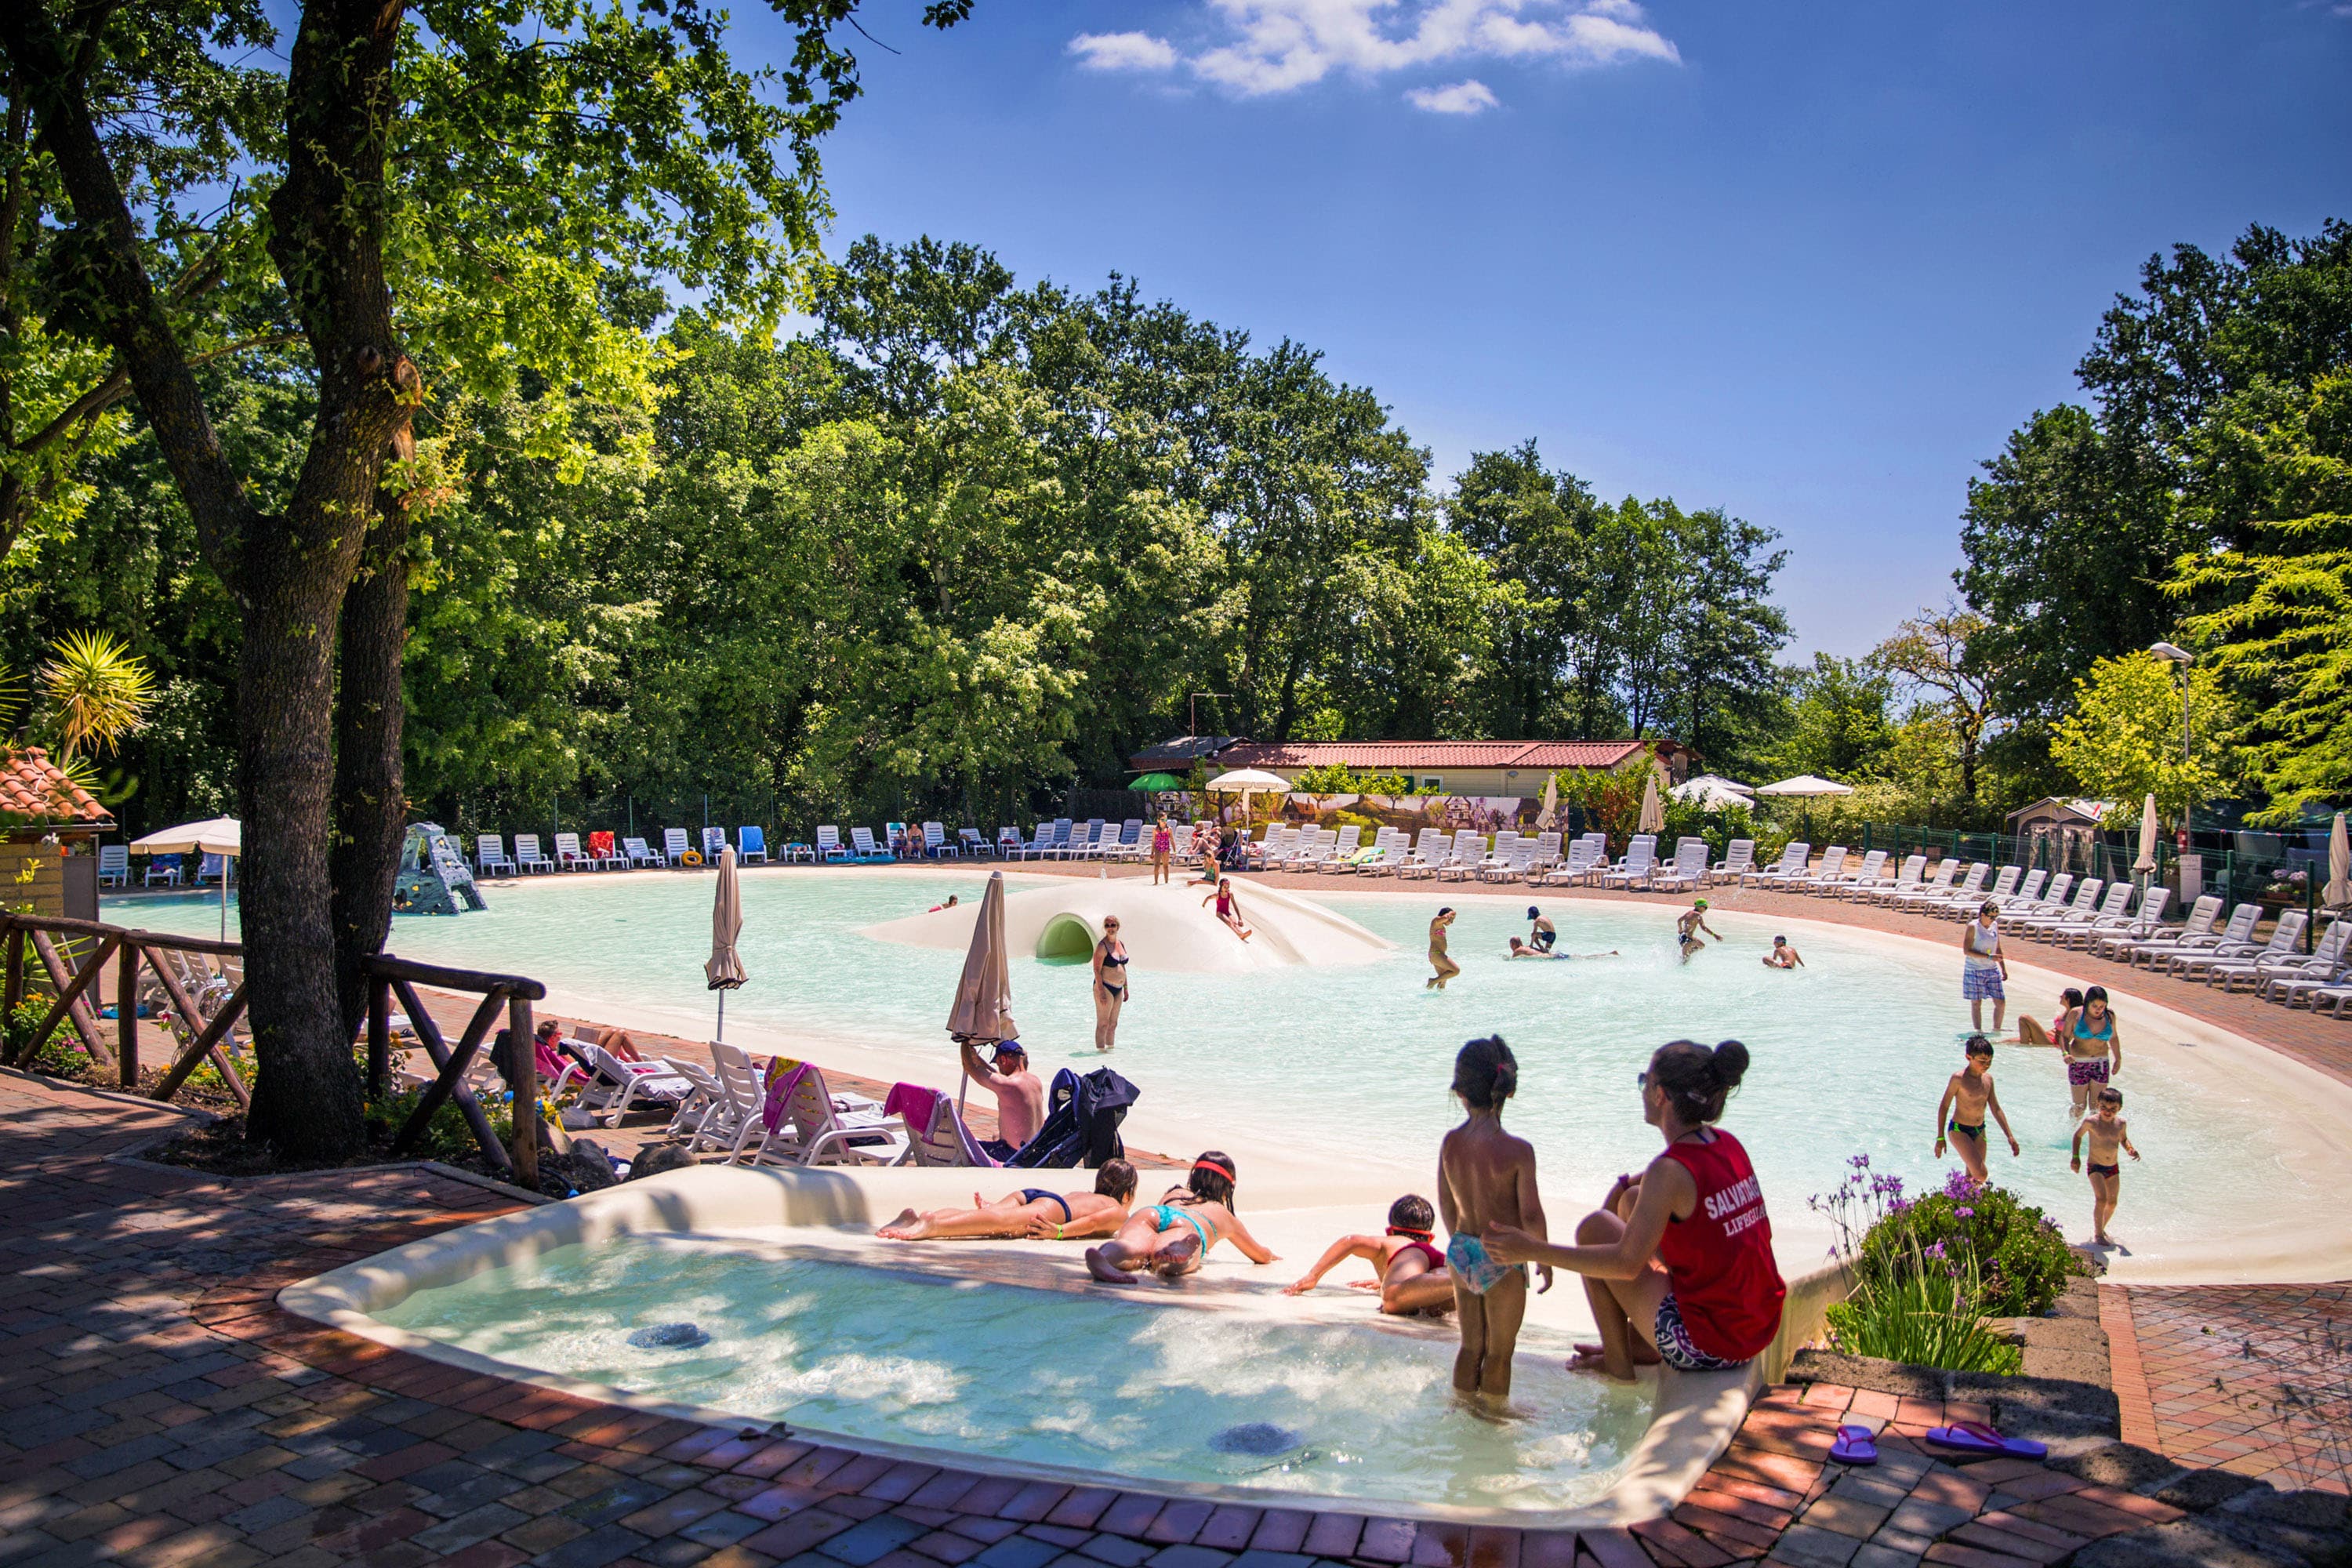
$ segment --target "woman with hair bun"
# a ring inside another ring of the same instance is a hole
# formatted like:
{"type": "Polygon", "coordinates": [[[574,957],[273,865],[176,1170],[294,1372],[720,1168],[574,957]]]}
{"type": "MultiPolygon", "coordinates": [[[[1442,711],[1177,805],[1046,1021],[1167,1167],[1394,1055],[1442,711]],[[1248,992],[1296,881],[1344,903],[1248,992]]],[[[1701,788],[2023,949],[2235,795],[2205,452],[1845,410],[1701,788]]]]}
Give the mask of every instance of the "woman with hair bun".
{"type": "Polygon", "coordinates": [[[1768,1348],[1780,1331],[1785,1288],[1771,1254],[1770,1226],[1752,1166],[1737,1138],[1714,1126],[1749,1064],[1748,1050],[1734,1039],[1708,1048],[1684,1039],[1661,1047],[1638,1079],[1646,1121],[1659,1130],[1667,1146],[1639,1178],[1621,1176],[1600,1208],[1579,1223],[1575,1246],[1559,1247],[1503,1224],[1488,1227],[1486,1250],[1496,1259],[1553,1265],[1582,1274],[1601,1339],[1598,1345],[1580,1345],[1570,1366],[1630,1381],[1637,1364],[1665,1363],[1691,1373],[1737,1368],[1768,1348]]]}

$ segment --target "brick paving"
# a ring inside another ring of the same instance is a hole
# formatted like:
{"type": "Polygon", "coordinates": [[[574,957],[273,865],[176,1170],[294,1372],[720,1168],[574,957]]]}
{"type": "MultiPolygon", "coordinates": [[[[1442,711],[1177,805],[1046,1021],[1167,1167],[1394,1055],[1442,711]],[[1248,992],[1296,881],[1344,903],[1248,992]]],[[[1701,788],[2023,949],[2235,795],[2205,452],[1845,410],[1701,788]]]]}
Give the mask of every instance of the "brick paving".
{"type": "Polygon", "coordinates": [[[2125,1403],[2126,1438],[2154,1447],[2185,1465],[2227,1469],[2287,1488],[2347,1491],[2347,1468],[2352,1466],[2352,1284],[2317,1286],[2109,1287],[2102,1294],[2123,1297],[2141,1360],[2147,1436],[2134,1436],[2132,1406],[2118,1366],[2118,1398],[2125,1403]]]}
{"type": "Polygon", "coordinates": [[[412,1167],[231,1181],[111,1159],[179,1125],[176,1114],[0,1073],[0,1245],[9,1261],[0,1306],[0,1563],[44,1568],[111,1561],[192,1568],[551,1564],[553,1568],[706,1564],[724,1568],[1307,1568],[1319,1560],[1367,1568],[1707,1568],[1741,1559],[1888,1568],[1923,1561],[1990,1568],[2057,1561],[2078,1543],[2177,1518],[2165,1505],[2036,1466],[1947,1463],[1919,1449],[1926,1426],[1981,1411],[1822,1385],[1768,1390],[1732,1447],[1673,1516],[1626,1531],[1531,1531],[1162,1497],[1114,1486],[1073,1488],[871,1456],[765,1432],[699,1426],[474,1374],[299,1321],[273,1305],[286,1283],[508,1207],[486,1190],[412,1167]],[[1880,1429],[1881,1466],[1855,1474],[1823,1461],[1841,1420],[1880,1429]]]}

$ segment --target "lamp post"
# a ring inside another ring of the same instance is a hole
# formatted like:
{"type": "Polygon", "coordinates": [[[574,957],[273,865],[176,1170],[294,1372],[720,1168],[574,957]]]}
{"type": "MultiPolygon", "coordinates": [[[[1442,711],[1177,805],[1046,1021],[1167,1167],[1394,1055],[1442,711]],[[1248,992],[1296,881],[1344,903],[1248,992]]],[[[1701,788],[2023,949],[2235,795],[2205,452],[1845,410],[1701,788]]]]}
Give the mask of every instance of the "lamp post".
{"type": "Polygon", "coordinates": [[[1203,692],[1191,693],[1188,698],[1188,726],[1190,734],[1197,739],[1200,732],[1197,721],[1197,701],[1200,697],[1229,698],[1234,694],[1225,692],[1203,692]]]}

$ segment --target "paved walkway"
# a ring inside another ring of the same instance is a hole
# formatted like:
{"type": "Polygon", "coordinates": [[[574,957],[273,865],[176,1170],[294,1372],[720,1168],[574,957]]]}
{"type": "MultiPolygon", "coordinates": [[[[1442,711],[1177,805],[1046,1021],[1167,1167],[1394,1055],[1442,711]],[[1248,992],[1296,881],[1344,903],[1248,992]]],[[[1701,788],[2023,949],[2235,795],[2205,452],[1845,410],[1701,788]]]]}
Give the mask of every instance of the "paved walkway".
{"type": "Polygon", "coordinates": [[[194,1568],[551,1564],[843,1568],[1307,1568],[1318,1559],[1373,1568],[1709,1568],[1740,1559],[1897,1568],[1921,1561],[2001,1568],[2057,1561],[2084,1542],[2175,1519],[2166,1506],[2037,1466],[1947,1464],[1916,1449],[1926,1426],[1979,1411],[1827,1387],[1770,1390],[1731,1448],[1675,1516],[1635,1531],[1526,1531],[1236,1505],[1003,1479],[654,1416],[458,1371],[295,1320],[274,1308],[275,1293],[292,1280],[504,1208],[484,1189],[409,1168],[226,1182],[110,1159],[177,1125],[176,1115],[0,1073],[0,1563],[38,1568],[110,1562],[194,1568]],[[1875,1473],[1846,1474],[1822,1461],[1841,1419],[1879,1426],[1885,1458],[1875,1473]]]}

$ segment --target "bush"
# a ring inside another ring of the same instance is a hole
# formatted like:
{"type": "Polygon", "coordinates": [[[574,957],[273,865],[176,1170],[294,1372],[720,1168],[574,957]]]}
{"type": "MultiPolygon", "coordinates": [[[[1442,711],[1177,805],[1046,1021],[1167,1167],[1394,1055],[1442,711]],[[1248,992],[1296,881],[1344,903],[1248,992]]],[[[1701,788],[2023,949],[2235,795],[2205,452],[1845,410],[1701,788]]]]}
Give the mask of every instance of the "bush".
{"type": "MultiPolygon", "coordinates": [[[[412,1152],[417,1157],[463,1164],[480,1163],[481,1152],[454,1097],[437,1109],[412,1152]]],[[[368,1105],[366,1112],[373,1138],[388,1142],[404,1124],[420,1101],[424,1091],[421,1088],[399,1092],[368,1105]]],[[[511,1120],[509,1105],[503,1099],[485,1102],[483,1108],[493,1135],[503,1144],[510,1142],[511,1120]]]]}
{"type": "Polygon", "coordinates": [[[1839,1352],[1958,1371],[2014,1375],[2022,1370],[2022,1350],[1994,1334],[1981,1315],[1967,1309],[1969,1295],[1963,1273],[1938,1267],[1935,1259],[1909,1251],[1905,1264],[1859,1280],[1853,1297],[1826,1310],[1832,1345],[1839,1352]]]}
{"type": "Polygon", "coordinates": [[[2040,1316],[2055,1302],[2077,1265],[2057,1226],[2042,1213],[1997,1185],[1976,1185],[1957,1171],[1944,1191],[1922,1197],[1901,1210],[1899,1225],[1879,1224],[1863,1242],[1864,1269],[1885,1269],[1906,1237],[1922,1248],[1943,1247],[1945,1256],[1966,1259],[1979,1279],[1979,1309],[1991,1317],[2040,1316]]]}

